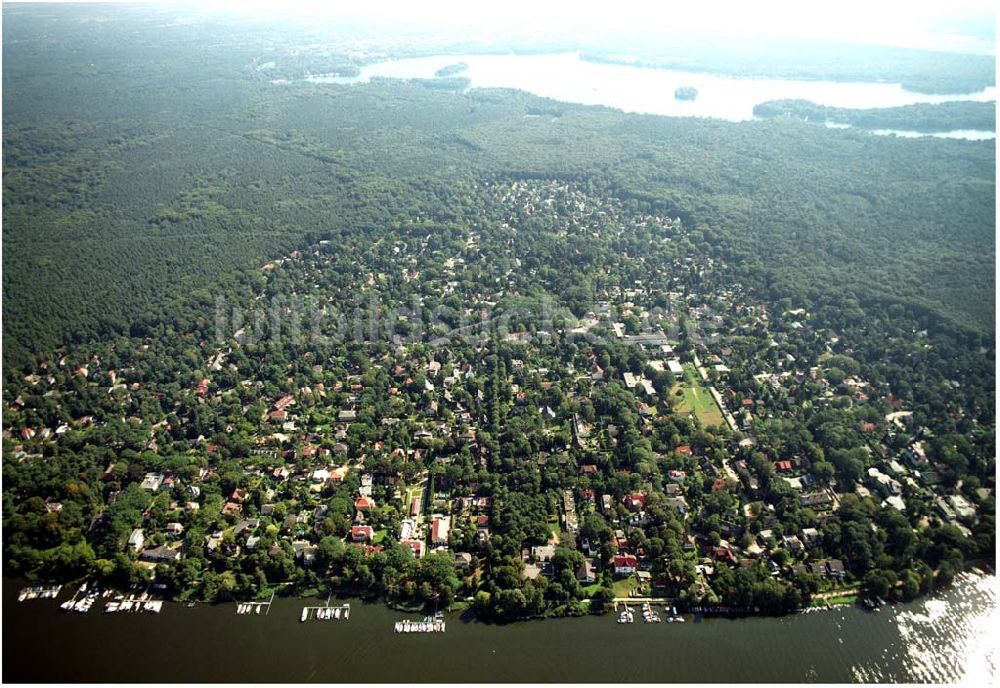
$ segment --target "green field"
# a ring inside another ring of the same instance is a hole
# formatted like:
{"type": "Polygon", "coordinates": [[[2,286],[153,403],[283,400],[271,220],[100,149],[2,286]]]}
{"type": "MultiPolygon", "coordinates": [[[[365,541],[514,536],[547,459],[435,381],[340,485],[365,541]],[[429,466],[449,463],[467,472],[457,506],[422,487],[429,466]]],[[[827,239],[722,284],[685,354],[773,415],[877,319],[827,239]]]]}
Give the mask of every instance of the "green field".
{"type": "Polygon", "coordinates": [[[675,412],[682,414],[694,413],[703,426],[715,425],[720,426],[724,424],[724,419],[720,410],[709,391],[702,383],[693,365],[688,363],[683,366],[685,375],[683,381],[673,386],[671,393],[675,412]]]}
{"type": "Polygon", "coordinates": [[[616,580],[613,585],[613,589],[616,597],[629,597],[633,588],[635,588],[638,584],[638,579],[633,575],[632,575],[620,580],[616,580]]]}
{"type": "Polygon", "coordinates": [[[824,599],[812,600],[809,607],[824,607],[828,604],[832,606],[839,605],[848,605],[857,603],[860,598],[857,594],[847,594],[824,599]]]}

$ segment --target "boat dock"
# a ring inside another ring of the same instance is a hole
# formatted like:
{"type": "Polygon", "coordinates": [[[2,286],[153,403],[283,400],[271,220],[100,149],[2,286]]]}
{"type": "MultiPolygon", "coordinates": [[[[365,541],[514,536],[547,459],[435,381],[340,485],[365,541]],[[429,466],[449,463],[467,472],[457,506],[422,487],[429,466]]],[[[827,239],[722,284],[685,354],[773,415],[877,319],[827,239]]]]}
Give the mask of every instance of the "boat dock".
{"type": "Polygon", "coordinates": [[[163,605],[163,601],[150,599],[147,594],[145,593],[137,597],[133,595],[128,596],[116,595],[114,599],[106,603],[103,613],[115,613],[122,612],[141,613],[145,612],[152,613],[159,613],[162,609],[163,605]]]}
{"type": "Polygon", "coordinates": [[[446,625],[444,619],[443,614],[439,613],[432,617],[428,616],[421,621],[404,620],[394,623],[394,633],[444,633],[446,625]]]}
{"type": "Polygon", "coordinates": [[[59,607],[65,611],[74,611],[80,613],[85,613],[89,611],[98,597],[98,593],[94,588],[88,591],[86,582],[85,581],[69,600],[63,602],[59,607]],[[77,598],[82,594],[84,596],[78,600],[77,598]]]}
{"type": "Polygon", "coordinates": [[[241,602],[237,603],[237,607],[236,611],[237,615],[246,615],[250,614],[261,615],[262,611],[265,616],[269,613],[270,607],[274,597],[274,591],[272,591],[271,596],[267,602],[259,601],[241,602]]]}
{"type": "Polygon", "coordinates": [[[62,587],[61,585],[51,587],[37,586],[26,587],[21,590],[18,597],[18,601],[22,602],[26,600],[41,599],[53,599],[57,597],[62,587]]]}
{"type": "Polygon", "coordinates": [[[337,605],[331,606],[330,602],[332,595],[328,597],[326,604],[322,606],[311,606],[303,607],[300,621],[304,622],[310,619],[323,620],[349,620],[350,608],[350,604],[337,605]]]}
{"type": "MultiPolygon", "coordinates": [[[[662,617],[656,610],[650,602],[643,602],[641,605],[643,619],[645,623],[660,623],[664,622],[671,623],[677,622],[682,623],[685,621],[684,617],[679,613],[676,607],[669,604],[664,604],[662,617]]],[[[627,602],[614,601],[614,611],[618,613],[618,624],[627,624],[634,623],[634,614],[635,610],[629,606],[627,602]],[[621,609],[619,612],[619,604],[621,604],[621,609]]]]}

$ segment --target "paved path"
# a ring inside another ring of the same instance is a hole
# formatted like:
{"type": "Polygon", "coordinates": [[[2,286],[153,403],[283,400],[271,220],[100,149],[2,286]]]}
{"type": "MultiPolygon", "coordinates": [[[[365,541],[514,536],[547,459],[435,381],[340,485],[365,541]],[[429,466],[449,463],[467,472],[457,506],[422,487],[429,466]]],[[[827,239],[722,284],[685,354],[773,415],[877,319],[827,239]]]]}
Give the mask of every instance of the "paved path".
{"type": "Polygon", "coordinates": [[[860,594],[860,590],[856,588],[850,588],[852,589],[838,590],[822,593],[818,593],[812,596],[813,600],[827,599],[844,596],[860,594]]]}
{"type": "Polygon", "coordinates": [[[737,425],[734,417],[724,404],[721,395],[715,387],[711,386],[709,390],[720,410],[725,420],[733,432],[737,431],[737,425]]]}

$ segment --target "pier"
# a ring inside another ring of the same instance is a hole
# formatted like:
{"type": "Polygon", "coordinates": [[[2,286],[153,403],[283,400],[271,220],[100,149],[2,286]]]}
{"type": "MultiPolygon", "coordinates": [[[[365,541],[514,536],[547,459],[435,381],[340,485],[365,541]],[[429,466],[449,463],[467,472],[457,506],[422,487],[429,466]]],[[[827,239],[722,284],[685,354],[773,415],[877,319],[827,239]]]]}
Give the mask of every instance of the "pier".
{"type": "Polygon", "coordinates": [[[672,623],[677,622],[682,623],[686,620],[673,604],[664,603],[661,599],[656,599],[654,603],[663,605],[663,617],[653,608],[654,598],[641,598],[629,599],[621,598],[614,600],[614,610],[618,615],[618,624],[634,623],[634,615],[635,609],[629,606],[628,601],[636,602],[640,600],[643,619],[645,623],[659,623],[663,622],[672,623]],[[621,610],[618,609],[621,604],[621,610]]]}
{"type": "Polygon", "coordinates": [[[62,587],[61,585],[51,587],[39,586],[24,587],[20,592],[18,596],[18,601],[22,602],[26,600],[41,599],[53,599],[57,597],[62,587]]]}
{"type": "MultiPolygon", "coordinates": [[[[158,614],[162,610],[164,602],[153,598],[150,592],[150,586],[148,586],[140,593],[116,593],[109,589],[104,592],[103,598],[112,597],[105,604],[104,613],[118,613],[122,612],[135,613],[151,613],[158,614]]],[[[134,590],[139,586],[133,586],[134,590]]]]}
{"type": "Polygon", "coordinates": [[[64,602],[59,607],[65,611],[74,611],[80,613],[85,613],[89,611],[97,599],[98,595],[97,591],[92,588],[89,592],[85,581],[73,595],[71,599],[64,602]],[[83,597],[78,601],[77,598],[83,593],[83,597]]]}
{"type": "Polygon", "coordinates": [[[332,595],[328,597],[326,604],[322,606],[309,606],[303,607],[300,621],[304,622],[311,619],[322,620],[349,620],[350,608],[350,604],[337,605],[331,606],[330,602],[332,595]]]}
{"type": "Polygon", "coordinates": [[[241,602],[237,603],[236,615],[248,615],[250,614],[261,615],[262,611],[265,616],[269,613],[270,607],[275,595],[273,590],[268,601],[259,601],[241,602]]]}
{"type": "Polygon", "coordinates": [[[394,633],[445,633],[446,625],[443,614],[439,613],[432,617],[428,616],[421,621],[412,621],[408,619],[394,623],[394,633]]]}
{"type": "Polygon", "coordinates": [[[152,613],[159,613],[162,609],[164,601],[151,599],[146,593],[137,597],[133,595],[126,596],[120,595],[116,595],[114,599],[106,603],[103,613],[117,613],[122,612],[141,613],[145,612],[152,613]]]}

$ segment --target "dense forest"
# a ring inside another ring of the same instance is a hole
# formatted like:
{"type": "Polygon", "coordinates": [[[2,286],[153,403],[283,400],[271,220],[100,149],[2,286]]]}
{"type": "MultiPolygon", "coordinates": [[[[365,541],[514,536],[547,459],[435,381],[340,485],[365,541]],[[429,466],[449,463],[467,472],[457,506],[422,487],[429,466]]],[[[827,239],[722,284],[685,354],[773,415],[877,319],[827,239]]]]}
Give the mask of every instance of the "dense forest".
{"type": "Polygon", "coordinates": [[[29,17],[5,27],[4,225],[6,326],[5,365],[27,362],[32,349],[96,335],[103,336],[171,317],[184,299],[192,307],[212,284],[228,289],[242,269],[316,231],[372,228],[395,215],[414,197],[457,179],[497,173],[603,179],[636,196],[667,200],[705,228],[704,235],[717,249],[764,273],[782,268],[772,279],[802,289],[841,288],[861,299],[889,297],[920,304],[966,328],[993,331],[993,151],[991,145],[949,141],[897,142],[779,122],[740,124],[642,116],[547,102],[523,94],[483,91],[454,96],[414,85],[382,83],[365,89],[339,85],[276,87],[255,66],[260,52],[239,33],[221,34],[216,48],[189,49],[181,36],[159,38],[154,22],[139,22],[129,40],[117,41],[114,60],[100,46],[110,24],[91,25],[82,33],[70,17],[50,25],[47,41],[19,39],[18,31],[31,32],[29,17]],[[523,118],[528,108],[556,109],[559,118],[523,118]],[[129,88],[145,79],[142,99],[129,88]]]}
{"type": "Polygon", "coordinates": [[[889,129],[924,132],[943,132],[964,129],[992,131],[996,124],[996,102],[955,101],[935,104],[917,104],[890,108],[852,109],[824,106],[804,100],[779,100],[760,103],[753,108],[754,117],[764,118],[787,116],[811,122],[840,124],[869,129],[889,129]]]}
{"type": "MultiPolygon", "coordinates": [[[[160,580],[177,599],[246,600],[276,586],[376,594],[406,605],[464,600],[483,616],[502,620],[603,609],[640,570],[664,593],[683,602],[779,612],[809,604],[812,596],[855,586],[875,595],[905,600],[946,582],[969,561],[993,561],[995,544],[995,152],[993,143],[952,140],[895,140],[783,118],[741,123],[636,115],[551,101],[510,90],[465,90],[462,78],[349,85],[280,82],[268,63],[312,64],[280,34],[254,34],[245,27],[173,23],[160,11],[103,22],[87,21],[96,8],[68,8],[52,15],[21,7],[3,9],[4,572],[54,579],[91,576],[116,586],[160,580]]],[[[330,70],[347,69],[344,55],[323,53],[330,70]]]]}

